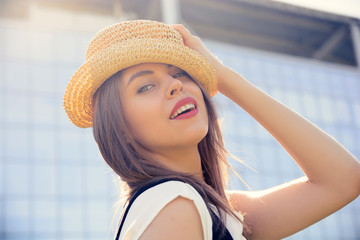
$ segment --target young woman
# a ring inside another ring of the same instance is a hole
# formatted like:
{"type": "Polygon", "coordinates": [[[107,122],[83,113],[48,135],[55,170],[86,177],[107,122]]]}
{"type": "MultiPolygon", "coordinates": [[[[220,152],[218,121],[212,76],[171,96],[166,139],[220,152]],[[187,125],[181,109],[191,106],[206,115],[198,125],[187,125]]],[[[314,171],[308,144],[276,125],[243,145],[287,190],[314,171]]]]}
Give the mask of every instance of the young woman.
{"type": "Polygon", "coordinates": [[[123,239],[242,239],[281,239],[309,226],[341,208],[356,198],[360,192],[360,164],[352,155],[331,137],[302,117],[263,92],[235,72],[218,61],[207,49],[198,37],[194,36],[182,25],[168,25],[154,21],[136,20],[112,25],[99,32],[89,44],[85,62],[70,80],[64,98],[64,107],[71,121],[79,127],[93,127],[94,136],[104,159],[120,178],[126,187],[127,201],[116,238],[123,239]],[[227,168],[226,155],[215,111],[210,98],[217,90],[239,105],[271,133],[293,158],[304,172],[305,176],[282,185],[262,191],[225,191],[226,173],[227,168]]]}

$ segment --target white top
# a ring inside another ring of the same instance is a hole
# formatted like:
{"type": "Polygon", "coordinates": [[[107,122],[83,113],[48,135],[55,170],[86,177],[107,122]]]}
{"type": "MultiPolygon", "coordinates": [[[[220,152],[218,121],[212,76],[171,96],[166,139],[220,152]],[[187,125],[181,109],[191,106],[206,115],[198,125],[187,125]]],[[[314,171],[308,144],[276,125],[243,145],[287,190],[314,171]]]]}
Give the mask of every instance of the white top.
{"type": "MultiPolygon", "coordinates": [[[[193,201],[200,215],[203,230],[204,240],[212,240],[212,219],[203,199],[195,189],[189,184],[178,181],[169,181],[157,185],[146,190],[136,198],[131,207],[125,220],[119,239],[124,240],[137,240],[157,215],[166,205],[179,196],[186,198],[193,201]]],[[[243,227],[242,223],[235,219],[235,218],[227,214],[226,219],[226,226],[234,240],[246,240],[242,235],[243,227]]],[[[243,215],[236,213],[242,221],[243,219],[243,215]]]]}

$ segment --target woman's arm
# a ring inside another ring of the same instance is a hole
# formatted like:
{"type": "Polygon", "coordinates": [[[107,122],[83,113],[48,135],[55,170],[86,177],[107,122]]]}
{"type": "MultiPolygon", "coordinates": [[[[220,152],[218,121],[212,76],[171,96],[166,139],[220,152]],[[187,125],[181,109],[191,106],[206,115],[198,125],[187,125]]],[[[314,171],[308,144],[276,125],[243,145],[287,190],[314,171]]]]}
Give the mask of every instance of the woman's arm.
{"type": "Polygon", "coordinates": [[[252,238],[257,239],[279,239],[290,235],[318,221],[336,211],[356,198],[360,193],[360,164],[348,151],[331,137],[301,116],[277,101],[257,88],[234,71],[220,63],[206,48],[199,38],[192,36],[181,24],[173,27],[181,33],[187,46],[200,52],[214,65],[218,78],[218,88],[220,92],[236,103],[246,111],[273,135],[298,164],[305,174],[305,177],[274,188],[259,192],[244,192],[236,191],[231,193],[231,200],[237,210],[247,212],[246,221],[252,230],[252,238]]]}
{"type": "Polygon", "coordinates": [[[154,219],[141,236],[139,240],[147,240],[151,239],[162,240],[175,239],[173,240],[196,239],[204,239],[202,225],[199,213],[193,201],[182,197],[178,197],[165,206],[154,219]]]}

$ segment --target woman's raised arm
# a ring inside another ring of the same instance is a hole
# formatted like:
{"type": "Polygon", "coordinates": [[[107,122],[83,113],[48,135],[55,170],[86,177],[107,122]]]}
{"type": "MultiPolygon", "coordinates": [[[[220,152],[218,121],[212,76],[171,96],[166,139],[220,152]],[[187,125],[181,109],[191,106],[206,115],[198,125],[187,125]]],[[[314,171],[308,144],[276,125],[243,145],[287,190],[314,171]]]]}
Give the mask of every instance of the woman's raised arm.
{"type": "Polygon", "coordinates": [[[252,230],[251,236],[255,239],[280,239],[290,235],[318,221],[336,211],[356,198],[360,193],[360,165],[357,159],[352,155],[340,144],[330,136],[307,120],[271,97],[246,80],[233,70],[223,65],[208,51],[199,38],[195,37],[181,25],[172,26],[181,33],[187,46],[196,50],[208,58],[215,68],[217,73],[219,91],[236,103],[261,124],[278,141],[297,163],[304,173],[304,177],[274,188],[257,192],[247,192],[233,191],[230,199],[236,209],[247,213],[245,220],[252,230]]]}

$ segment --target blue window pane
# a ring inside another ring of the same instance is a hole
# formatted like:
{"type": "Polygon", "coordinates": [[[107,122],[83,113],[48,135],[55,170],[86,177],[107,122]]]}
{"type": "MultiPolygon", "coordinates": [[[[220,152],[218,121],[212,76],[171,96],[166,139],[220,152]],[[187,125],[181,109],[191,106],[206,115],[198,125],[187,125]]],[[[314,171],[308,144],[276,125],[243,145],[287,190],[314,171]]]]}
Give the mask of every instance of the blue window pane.
{"type": "MultiPolygon", "coordinates": [[[[0,237],[1,235],[1,234],[5,233],[5,215],[4,200],[2,200],[0,206],[0,237]]],[[[1,197],[3,198],[1,199],[5,199],[3,197],[4,195],[1,191],[0,196],[1,197]]]]}
{"type": "Polygon", "coordinates": [[[332,88],[329,80],[328,79],[327,74],[325,71],[317,70],[312,73],[313,77],[313,79],[314,83],[312,84],[316,86],[317,93],[318,92],[321,94],[330,94],[332,90],[332,88]]]}
{"type": "Polygon", "coordinates": [[[339,97],[343,97],[347,96],[347,95],[343,80],[344,79],[343,74],[339,73],[333,73],[328,76],[328,77],[332,86],[333,92],[332,92],[334,95],[339,97]]]}
{"type": "Polygon", "coordinates": [[[326,226],[327,228],[325,232],[324,233],[324,237],[327,239],[341,239],[338,222],[336,217],[334,215],[329,217],[326,220],[326,226]]]}
{"type": "Polygon", "coordinates": [[[83,230],[84,217],[83,214],[83,205],[81,201],[77,200],[72,200],[70,201],[65,201],[61,202],[61,215],[60,224],[61,228],[60,231],[65,235],[70,235],[70,236],[74,234],[78,235],[82,234],[83,230]]]}
{"type": "Polygon", "coordinates": [[[314,87],[314,83],[312,77],[311,70],[307,67],[306,66],[298,70],[298,74],[301,84],[301,88],[306,92],[313,92],[317,89],[314,87]]]}
{"type": "Polygon", "coordinates": [[[5,228],[6,232],[10,233],[14,233],[26,235],[29,231],[29,203],[26,199],[22,200],[14,199],[6,199],[5,202],[5,228]]]}
{"type": "Polygon", "coordinates": [[[26,91],[28,88],[30,80],[29,78],[30,74],[30,69],[28,64],[20,61],[19,62],[15,61],[9,61],[5,63],[5,72],[4,70],[5,75],[4,76],[5,86],[7,90],[17,90],[26,91]]]}
{"type": "Polygon", "coordinates": [[[302,114],[303,110],[302,96],[296,91],[290,90],[288,90],[286,94],[286,102],[287,106],[288,106],[295,111],[301,114],[302,114]]]}
{"type": "Polygon", "coordinates": [[[33,97],[31,103],[31,120],[33,124],[40,126],[53,125],[55,121],[56,117],[55,115],[57,107],[56,107],[54,98],[50,95],[39,95],[33,97]]]}
{"type": "Polygon", "coordinates": [[[359,75],[356,73],[347,73],[349,74],[344,74],[345,76],[344,81],[344,85],[346,89],[347,95],[353,99],[355,99],[359,100],[360,98],[360,86],[359,75]]]}
{"type": "Polygon", "coordinates": [[[33,149],[32,151],[34,160],[38,162],[44,162],[49,163],[54,162],[56,157],[55,144],[55,134],[53,130],[51,129],[37,129],[33,131],[33,149]]]}
{"type": "Polygon", "coordinates": [[[111,229],[111,225],[110,225],[113,215],[111,212],[111,207],[103,201],[92,200],[88,200],[86,212],[87,214],[89,233],[105,232],[109,232],[111,229]]]}
{"type": "Polygon", "coordinates": [[[27,129],[18,127],[20,128],[12,128],[4,129],[5,137],[6,141],[5,142],[5,158],[8,160],[19,162],[26,162],[29,158],[30,147],[29,146],[29,133],[27,129]]]}
{"type": "Polygon", "coordinates": [[[27,123],[29,120],[29,101],[27,97],[23,95],[11,93],[12,94],[6,93],[4,95],[4,105],[3,103],[4,109],[4,117],[8,124],[9,123],[14,124],[14,123],[23,124],[27,123]]]}
{"type": "Polygon", "coordinates": [[[81,161],[83,157],[83,151],[81,151],[80,147],[82,139],[79,131],[64,131],[59,133],[58,134],[59,148],[59,152],[58,156],[61,160],[63,162],[70,162],[72,163],[81,161]]]}
{"type": "Polygon", "coordinates": [[[354,103],[352,104],[352,108],[354,116],[353,120],[355,124],[359,129],[360,127],[360,99],[358,103],[354,103]]]}
{"type": "Polygon", "coordinates": [[[316,121],[320,119],[319,113],[318,110],[318,101],[314,95],[309,93],[304,93],[303,96],[303,111],[305,116],[311,120],[316,121]]]}
{"type": "Polygon", "coordinates": [[[56,170],[54,166],[53,165],[45,166],[47,165],[42,166],[36,165],[34,167],[33,165],[34,190],[35,195],[42,196],[52,197],[53,195],[54,197],[57,192],[56,183],[56,170]]]}
{"type": "MultiPolygon", "coordinates": [[[[3,197],[5,197],[5,193],[4,184],[6,183],[5,176],[5,168],[4,164],[5,165],[2,161],[2,159],[0,159],[0,198],[3,197]]],[[[1,206],[2,206],[0,202],[0,216],[2,216],[3,216],[1,210],[1,206]]],[[[0,222],[0,226],[1,228],[1,224],[0,222]]],[[[0,218],[1,220],[1,217],[0,218]]]]}
{"type": "MultiPolygon", "coordinates": [[[[279,84],[280,80],[281,81],[278,76],[279,70],[280,70],[280,66],[277,64],[271,61],[267,61],[269,62],[263,62],[262,65],[264,73],[263,80],[265,82],[273,85],[274,84],[279,84]]],[[[238,71],[241,72],[241,69],[238,71]]]]}
{"type": "Polygon", "coordinates": [[[66,65],[58,64],[54,66],[54,91],[62,98],[68,82],[77,69],[77,66],[71,65],[66,65]]]}
{"type": "Polygon", "coordinates": [[[323,123],[330,124],[334,124],[336,120],[336,117],[333,110],[334,102],[330,97],[324,95],[320,95],[319,97],[318,95],[320,107],[319,110],[321,119],[323,123]]]}
{"type": "Polygon", "coordinates": [[[82,180],[83,174],[82,166],[59,166],[58,169],[59,173],[58,178],[59,176],[58,182],[59,180],[59,192],[62,196],[71,197],[79,197],[82,195],[83,191],[82,180]]]}
{"type": "Polygon", "coordinates": [[[5,189],[7,195],[10,196],[17,195],[15,196],[20,196],[25,198],[29,193],[29,169],[27,165],[25,164],[8,164],[3,166],[5,171],[5,189]]]}
{"type": "Polygon", "coordinates": [[[33,239],[40,240],[58,239],[55,232],[51,232],[53,233],[32,233],[31,238],[33,240],[33,239]]]}
{"type": "Polygon", "coordinates": [[[109,169],[105,169],[97,166],[92,167],[92,166],[86,168],[86,192],[89,196],[93,197],[100,196],[105,196],[107,195],[107,191],[108,185],[107,176],[105,176],[109,174],[109,169]]]}
{"type": "Polygon", "coordinates": [[[336,99],[334,103],[335,103],[333,107],[334,107],[335,115],[338,123],[345,124],[350,124],[351,122],[350,108],[350,104],[346,101],[342,99],[336,99]]]}
{"type": "Polygon", "coordinates": [[[265,144],[261,147],[261,151],[262,167],[264,172],[267,171],[270,173],[275,173],[279,171],[278,164],[278,160],[275,154],[274,148],[270,147],[272,146],[266,145],[265,144]]]}
{"type": "Polygon", "coordinates": [[[299,85],[299,83],[295,78],[295,68],[291,65],[288,66],[279,68],[279,72],[273,75],[272,77],[277,78],[279,78],[281,81],[281,86],[285,86],[290,87],[299,85]]]}
{"type": "Polygon", "coordinates": [[[4,236],[4,239],[9,240],[32,240],[31,236],[27,233],[18,233],[6,232],[6,239],[4,236]]]}
{"type": "Polygon", "coordinates": [[[46,234],[53,233],[53,234],[58,230],[57,221],[57,214],[56,210],[57,206],[55,201],[37,200],[34,203],[34,209],[33,207],[34,217],[33,226],[35,234],[46,234]]]}
{"type": "Polygon", "coordinates": [[[339,210],[343,213],[342,214],[338,214],[338,216],[341,220],[341,224],[344,228],[345,229],[350,229],[347,231],[343,231],[341,237],[344,239],[357,239],[355,238],[359,236],[356,236],[355,233],[355,229],[351,227],[348,227],[353,225],[353,218],[351,213],[347,213],[346,209],[339,210]]]}
{"type": "MultiPolygon", "coordinates": [[[[1,118],[0,120],[0,165],[4,160],[5,162],[5,152],[6,144],[5,146],[6,138],[6,137],[4,133],[4,129],[2,125],[1,127],[1,118]]],[[[1,110],[0,113],[1,115],[1,110]]]]}
{"type": "Polygon", "coordinates": [[[57,237],[58,240],[73,240],[86,239],[88,238],[83,238],[83,234],[81,233],[62,233],[61,237],[57,237]]]}
{"type": "MultiPolygon", "coordinates": [[[[97,236],[94,234],[93,234],[85,239],[90,240],[103,240],[104,236],[104,234],[102,233],[100,234],[96,234],[99,236],[97,236]]],[[[109,235],[112,236],[108,238],[113,238],[111,237],[116,235],[116,233],[112,232],[114,234],[109,235]]]]}
{"type": "Polygon", "coordinates": [[[33,64],[31,67],[31,84],[30,89],[34,92],[48,92],[52,93],[54,89],[54,66],[50,64],[40,64],[42,65],[37,64],[33,64]]]}

